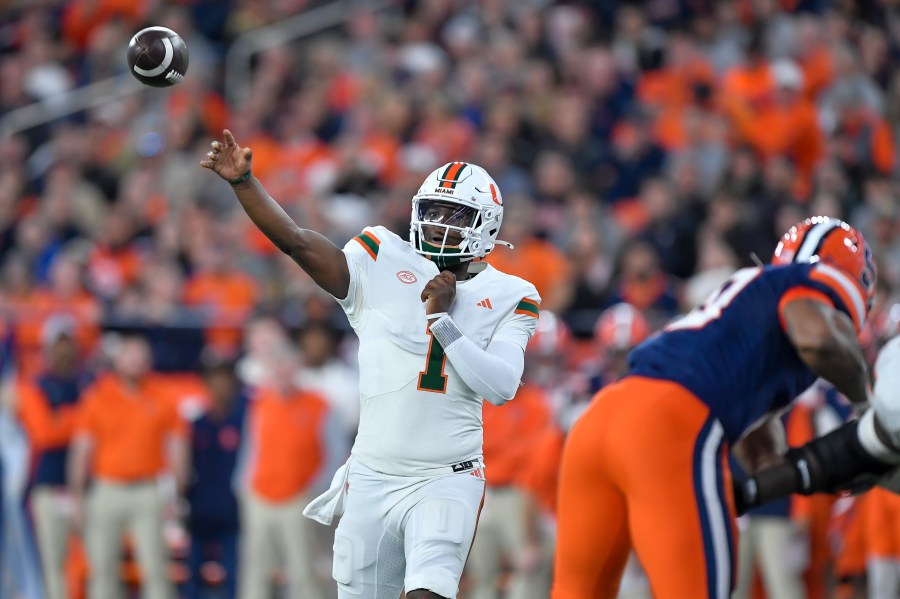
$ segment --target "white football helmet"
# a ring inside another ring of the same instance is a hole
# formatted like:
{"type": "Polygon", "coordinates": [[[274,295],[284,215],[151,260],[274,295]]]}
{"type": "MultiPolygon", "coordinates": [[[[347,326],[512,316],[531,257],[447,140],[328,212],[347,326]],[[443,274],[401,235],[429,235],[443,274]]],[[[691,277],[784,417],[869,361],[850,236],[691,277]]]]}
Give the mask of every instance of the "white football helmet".
{"type": "Polygon", "coordinates": [[[410,244],[416,252],[432,260],[441,268],[457,265],[461,262],[484,257],[498,244],[513,247],[507,242],[496,240],[503,214],[502,196],[495,182],[484,169],[471,163],[453,162],[438,168],[429,175],[412,199],[412,209],[410,233],[410,244]]]}

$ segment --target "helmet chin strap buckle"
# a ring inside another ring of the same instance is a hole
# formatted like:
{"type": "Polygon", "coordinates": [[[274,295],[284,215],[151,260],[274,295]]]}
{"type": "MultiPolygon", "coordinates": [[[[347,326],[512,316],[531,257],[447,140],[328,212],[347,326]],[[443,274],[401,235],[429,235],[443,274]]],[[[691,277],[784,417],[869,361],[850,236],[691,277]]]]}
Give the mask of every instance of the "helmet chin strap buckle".
{"type": "Polygon", "coordinates": [[[515,249],[513,244],[510,243],[502,240],[497,239],[494,242],[495,245],[502,245],[512,250],[515,249]]]}

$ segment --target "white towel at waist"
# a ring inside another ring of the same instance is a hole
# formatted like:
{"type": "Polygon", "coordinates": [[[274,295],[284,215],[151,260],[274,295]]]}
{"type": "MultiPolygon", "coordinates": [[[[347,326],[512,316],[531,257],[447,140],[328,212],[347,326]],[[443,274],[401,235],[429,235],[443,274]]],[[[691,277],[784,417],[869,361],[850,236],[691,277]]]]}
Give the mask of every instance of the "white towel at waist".
{"type": "Polygon", "coordinates": [[[349,460],[335,472],[330,486],[325,492],[314,499],[304,508],[303,515],[325,525],[331,525],[334,517],[342,515],[344,510],[344,501],[349,473],[349,460]]]}

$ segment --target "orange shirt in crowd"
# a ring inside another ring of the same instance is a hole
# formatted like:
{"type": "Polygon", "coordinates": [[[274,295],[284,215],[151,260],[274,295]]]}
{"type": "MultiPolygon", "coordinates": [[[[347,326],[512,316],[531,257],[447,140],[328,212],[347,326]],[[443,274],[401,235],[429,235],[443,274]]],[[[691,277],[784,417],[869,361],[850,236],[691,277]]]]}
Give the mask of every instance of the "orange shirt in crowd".
{"type": "Polygon", "coordinates": [[[46,320],[55,315],[64,313],[72,317],[76,323],[75,335],[77,344],[82,352],[89,353],[93,350],[100,336],[99,322],[101,310],[100,304],[96,298],[86,291],[69,298],[62,298],[47,290],[40,290],[19,301],[12,301],[8,303],[15,320],[15,340],[19,373],[27,378],[34,375],[43,367],[43,349],[41,335],[46,320]]]}
{"type": "Polygon", "coordinates": [[[256,280],[242,272],[219,273],[198,273],[185,286],[184,298],[186,303],[196,306],[203,306],[212,309],[211,319],[206,334],[208,342],[225,351],[235,350],[240,344],[242,324],[252,311],[256,303],[258,295],[258,286],[256,280]]]}
{"type": "Polygon", "coordinates": [[[248,465],[250,487],[259,497],[272,502],[284,501],[295,497],[307,489],[322,467],[326,458],[326,441],[323,437],[329,407],[323,397],[309,391],[297,390],[286,397],[273,388],[261,388],[251,407],[250,418],[252,449],[249,453],[253,461],[248,465]]]}
{"type": "Polygon", "coordinates": [[[145,1],[125,0],[72,0],[66,4],[62,20],[62,30],[65,38],[74,45],[81,49],[86,48],[95,28],[114,18],[124,20],[129,28],[138,25],[146,13],[150,3],[145,1]]]}
{"type": "Polygon", "coordinates": [[[515,483],[529,457],[534,440],[547,426],[550,419],[550,411],[543,391],[536,387],[528,385],[519,390],[514,399],[501,407],[485,402],[483,406],[483,419],[484,431],[483,450],[486,467],[485,471],[487,484],[491,486],[505,486],[515,483]]]}
{"type": "Polygon", "coordinates": [[[88,273],[92,283],[101,293],[110,296],[119,294],[123,289],[136,282],[140,273],[143,262],[141,255],[133,245],[129,245],[119,248],[112,248],[106,245],[95,246],[88,258],[88,273]]]}
{"type": "Polygon", "coordinates": [[[645,73],[638,81],[636,93],[642,104],[653,107],[664,109],[679,108],[689,105],[694,97],[694,85],[700,83],[712,84],[715,78],[712,67],[703,58],[695,58],[687,63],[676,67],[669,67],[645,73]]]}
{"type": "Polygon", "coordinates": [[[823,44],[806,52],[804,56],[799,58],[799,65],[803,72],[804,88],[804,93],[808,99],[815,101],[819,94],[829,86],[834,77],[834,63],[831,51],[827,45],[823,44]]]}
{"type": "MultiPolygon", "coordinates": [[[[872,112],[864,110],[846,115],[842,118],[841,128],[842,133],[853,141],[854,146],[858,146],[860,141],[868,137],[869,141],[867,148],[862,148],[864,154],[868,154],[870,163],[882,174],[889,174],[894,167],[896,151],[891,127],[885,119],[872,112]]],[[[858,159],[864,158],[861,155],[858,159]]]]}
{"type": "Polygon", "coordinates": [[[762,61],[755,65],[736,66],[727,71],[722,82],[722,91],[727,97],[739,99],[754,108],[759,107],[771,97],[775,90],[775,81],[768,62],[762,61]]]}
{"type": "Polygon", "coordinates": [[[563,306],[554,305],[554,299],[560,288],[564,288],[569,277],[569,264],[564,254],[551,243],[534,237],[516,244],[515,251],[499,245],[485,258],[493,267],[507,274],[517,276],[533,284],[542,298],[542,309],[554,311],[563,306]]]}
{"type": "Polygon", "coordinates": [[[764,159],[780,156],[786,156],[792,160],[797,168],[798,177],[803,178],[809,176],[825,152],[825,137],[819,125],[815,106],[803,97],[788,105],[769,103],[756,112],[749,122],[745,123],[745,133],[750,144],[764,159]]]}
{"type": "Polygon", "coordinates": [[[560,467],[565,440],[565,434],[553,423],[544,429],[535,440],[529,454],[529,458],[523,468],[520,478],[522,486],[531,494],[540,508],[544,513],[555,516],[560,467]]]}
{"type": "Polygon", "coordinates": [[[122,482],[134,482],[156,477],[167,468],[165,449],[170,435],[187,437],[187,424],[178,414],[170,389],[154,376],[147,376],[136,389],[129,388],[117,375],[107,374],[98,379],[84,394],[76,421],[75,433],[89,435],[94,443],[92,472],[95,477],[122,482]]]}
{"type": "Polygon", "coordinates": [[[74,428],[77,404],[60,406],[55,412],[50,408],[43,392],[31,377],[19,379],[17,386],[19,417],[28,435],[32,450],[35,454],[45,450],[59,448],[67,446],[71,439],[74,428]]]}
{"type": "MultiPolygon", "coordinates": [[[[809,532],[809,560],[804,576],[807,599],[825,599],[827,595],[827,572],[832,560],[832,550],[829,538],[833,507],[836,500],[834,495],[822,493],[807,496],[793,495],[791,502],[791,517],[809,532]]],[[[788,415],[785,427],[786,441],[790,447],[799,447],[816,437],[815,421],[817,409],[821,407],[822,403],[812,403],[801,400],[794,403],[788,415]]]]}
{"type": "Polygon", "coordinates": [[[866,543],[866,557],[894,560],[900,559],[900,496],[879,487],[874,487],[866,493],[866,499],[863,509],[864,532],[866,543]]]}

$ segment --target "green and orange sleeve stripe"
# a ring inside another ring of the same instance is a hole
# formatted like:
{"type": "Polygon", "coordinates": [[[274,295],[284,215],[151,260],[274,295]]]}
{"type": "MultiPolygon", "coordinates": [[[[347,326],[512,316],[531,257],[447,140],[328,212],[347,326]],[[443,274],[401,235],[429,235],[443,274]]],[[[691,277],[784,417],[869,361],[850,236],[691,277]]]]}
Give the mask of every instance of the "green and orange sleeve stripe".
{"type": "Polygon", "coordinates": [[[353,239],[359,243],[371,257],[373,260],[377,260],[380,244],[380,240],[373,234],[367,231],[365,231],[353,238],[353,239]]]}
{"type": "Polygon", "coordinates": [[[523,298],[518,304],[514,312],[516,314],[520,314],[533,317],[538,319],[539,313],[539,304],[534,300],[527,298],[523,298]]]}

